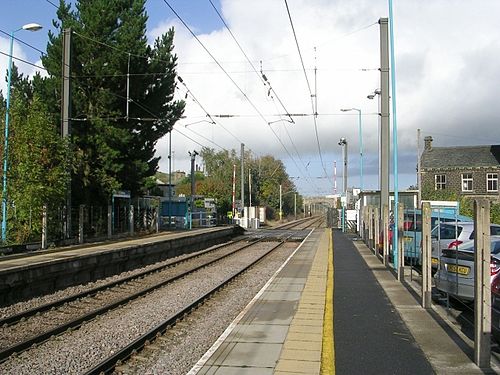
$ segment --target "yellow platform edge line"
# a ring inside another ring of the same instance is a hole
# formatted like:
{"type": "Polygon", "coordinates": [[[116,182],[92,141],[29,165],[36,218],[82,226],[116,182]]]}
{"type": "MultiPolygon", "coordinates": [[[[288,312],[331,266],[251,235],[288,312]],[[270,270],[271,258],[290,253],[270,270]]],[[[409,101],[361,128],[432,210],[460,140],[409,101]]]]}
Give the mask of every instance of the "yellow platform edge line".
{"type": "Polygon", "coordinates": [[[329,238],[328,257],[327,284],[325,300],[325,308],[323,329],[321,362],[320,375],[331,375],[335,374],[334,326],[333,320],[334,316],[333,305],[334,281],[333,252],[333,232],[331,228],[327,228],[329,238]]]}

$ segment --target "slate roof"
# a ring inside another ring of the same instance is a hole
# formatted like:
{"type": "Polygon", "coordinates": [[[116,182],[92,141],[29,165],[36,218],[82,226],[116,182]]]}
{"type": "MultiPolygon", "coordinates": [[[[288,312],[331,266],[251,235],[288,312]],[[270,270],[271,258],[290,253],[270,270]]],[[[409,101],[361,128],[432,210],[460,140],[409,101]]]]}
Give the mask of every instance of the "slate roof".
{"type": "Polygon", "coordinates": [[[424,150],[421,157],[421,165],[422,169],[437,168],[460,168],[467,167],[471,168],[478,167],[500,167],[500,145],[495,145],[491,146],[466,146],[444,147],[432,147],[431,150],[424,150]]]}

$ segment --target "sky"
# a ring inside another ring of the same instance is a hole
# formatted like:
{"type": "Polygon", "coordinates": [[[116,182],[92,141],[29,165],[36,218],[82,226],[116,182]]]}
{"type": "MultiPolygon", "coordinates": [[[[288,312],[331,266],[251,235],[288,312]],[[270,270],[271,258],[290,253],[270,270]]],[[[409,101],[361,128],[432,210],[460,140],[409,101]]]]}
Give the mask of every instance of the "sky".
{"type": "MultiPolygon", "coordinates": [[[[175,52],[178,57],[178,72],[187,86],[180,85],[176,97],[183,100],[188,89],[185,116],[175,126],[172,134],[173,170],[189,170],[189,151],[200,150],[202,146],[239,151],[242,142],[255,158],[269,154],[284,161],[287,171],[302,195],[324,195],[342,191],[343,149],[337,144],[342,136],[347,140],[347,186],[360,187],[360,135],[357,111],[341,112],[342,108],[360,108],[363,149],[363,184],[365,189],[378,189],[379,97],[370,100],[366,97],[380,87],[379,19],[389,15],[387,0],[212,0],[228,28],[224,24],[208,0],[149,0],[146,7],[148,14],[148,39],[150,43],[171,27],[175,28],[175,52]],[[207,112],[217,124],[208,122],[207,112]],[[262,72],[267,79],[268,85],[263,84],[262,72]],[[181,19],[165,4],[169,3],[181,19]],[[317,105],[318,116],[312,116],[317,105]]],[[[423,136],[433,136],[433,146],[458,146],[500,144],[500,113],[497,108],[500,79],[500,29],[498,25],[500,0],[394,0],[395,79],[397,111],[398,179],[400,191],[416,184],[417,146],[417,129],[421,130],[420,144],[423,148],[423,136]]],[[[17,31],[15,36],[44,52],[55,15],[57,0],[2,0],[0,30],[7,33],[33,21],[44,26],[39,32],[17,31]]],[[[15,41],[13,55],[40,66],[40,52],[15,41]]],[[[161,171],[168,172],[168,135],[157,143],[161,171]]],[[[0,31],[0,52],[8,53],[9,37],[0,31]]],[[[38,68],[16,61],[21,72],[30,75],[38,68]]],[[[7,57],[0,54],[0,72],[6,72],[7,57]]],[[[6,84],[2,78],[0,88],[4,93],[6,84]]],[[[391,167],[391,187],[395,177],[391,167]]]]}

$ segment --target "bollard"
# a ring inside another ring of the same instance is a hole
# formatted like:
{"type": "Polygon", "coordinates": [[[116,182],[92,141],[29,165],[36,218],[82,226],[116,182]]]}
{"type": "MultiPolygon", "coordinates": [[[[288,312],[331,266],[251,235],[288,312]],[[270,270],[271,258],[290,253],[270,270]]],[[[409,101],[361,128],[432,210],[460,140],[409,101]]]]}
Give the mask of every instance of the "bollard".
{"type": "Polygon", "coordinates": [[[422,299],[421,303],[423,308],[427,309],[431,309],[432,298],[431,290],[432,286],[431,269],[431,208],[429,202],[424,202],[422,205],[422,276],[422,290],[421,295],[422,299]]]}
{"type": "Polygon", "coordinates": [[[474,323],[474,362],[481,368],[490,368],[491,334],[491,305],[490,262],[491,251],[490,236],[490,202],[485,199],[476,199],[474,202],[474,222],[475,228],[474,245],[475,293],[474,304],[475,308],[474,323]]]}

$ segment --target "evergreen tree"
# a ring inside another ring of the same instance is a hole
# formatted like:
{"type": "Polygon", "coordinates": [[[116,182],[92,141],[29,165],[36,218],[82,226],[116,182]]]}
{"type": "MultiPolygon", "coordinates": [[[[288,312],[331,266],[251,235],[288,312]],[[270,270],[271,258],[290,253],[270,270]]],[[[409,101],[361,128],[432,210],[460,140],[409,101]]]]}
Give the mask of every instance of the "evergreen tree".
{"type": "Polygon", "coordinates": [[[37,92],[48,98],[47,105],[55,113],[60,113],[62,31],[67,28],[73,29],[71,69],[72,99],[71,138],[75,160],[72,181],[73,204],[107,202],[113,191],[118,189],[129,190],[135,195],[140,194],[148,178],[157,172],[159,158],[154,156],[157,141],[170,130],[183,113],[184,101],[174,101],[176,56],[173,52],[173,28],[156,40],[153,46],[148,46],[146,38],[146,27],[147,15],[144,8],[145,0],[78,0],[74,10],[62,0],[54,24],[60,30],[58,35],[50,34],[47,55],[42,60],[51,77],[34,83],[37,92]],[[129,117],[126,116],[127,98],[127,71],[130,75],[129,117]]]}

